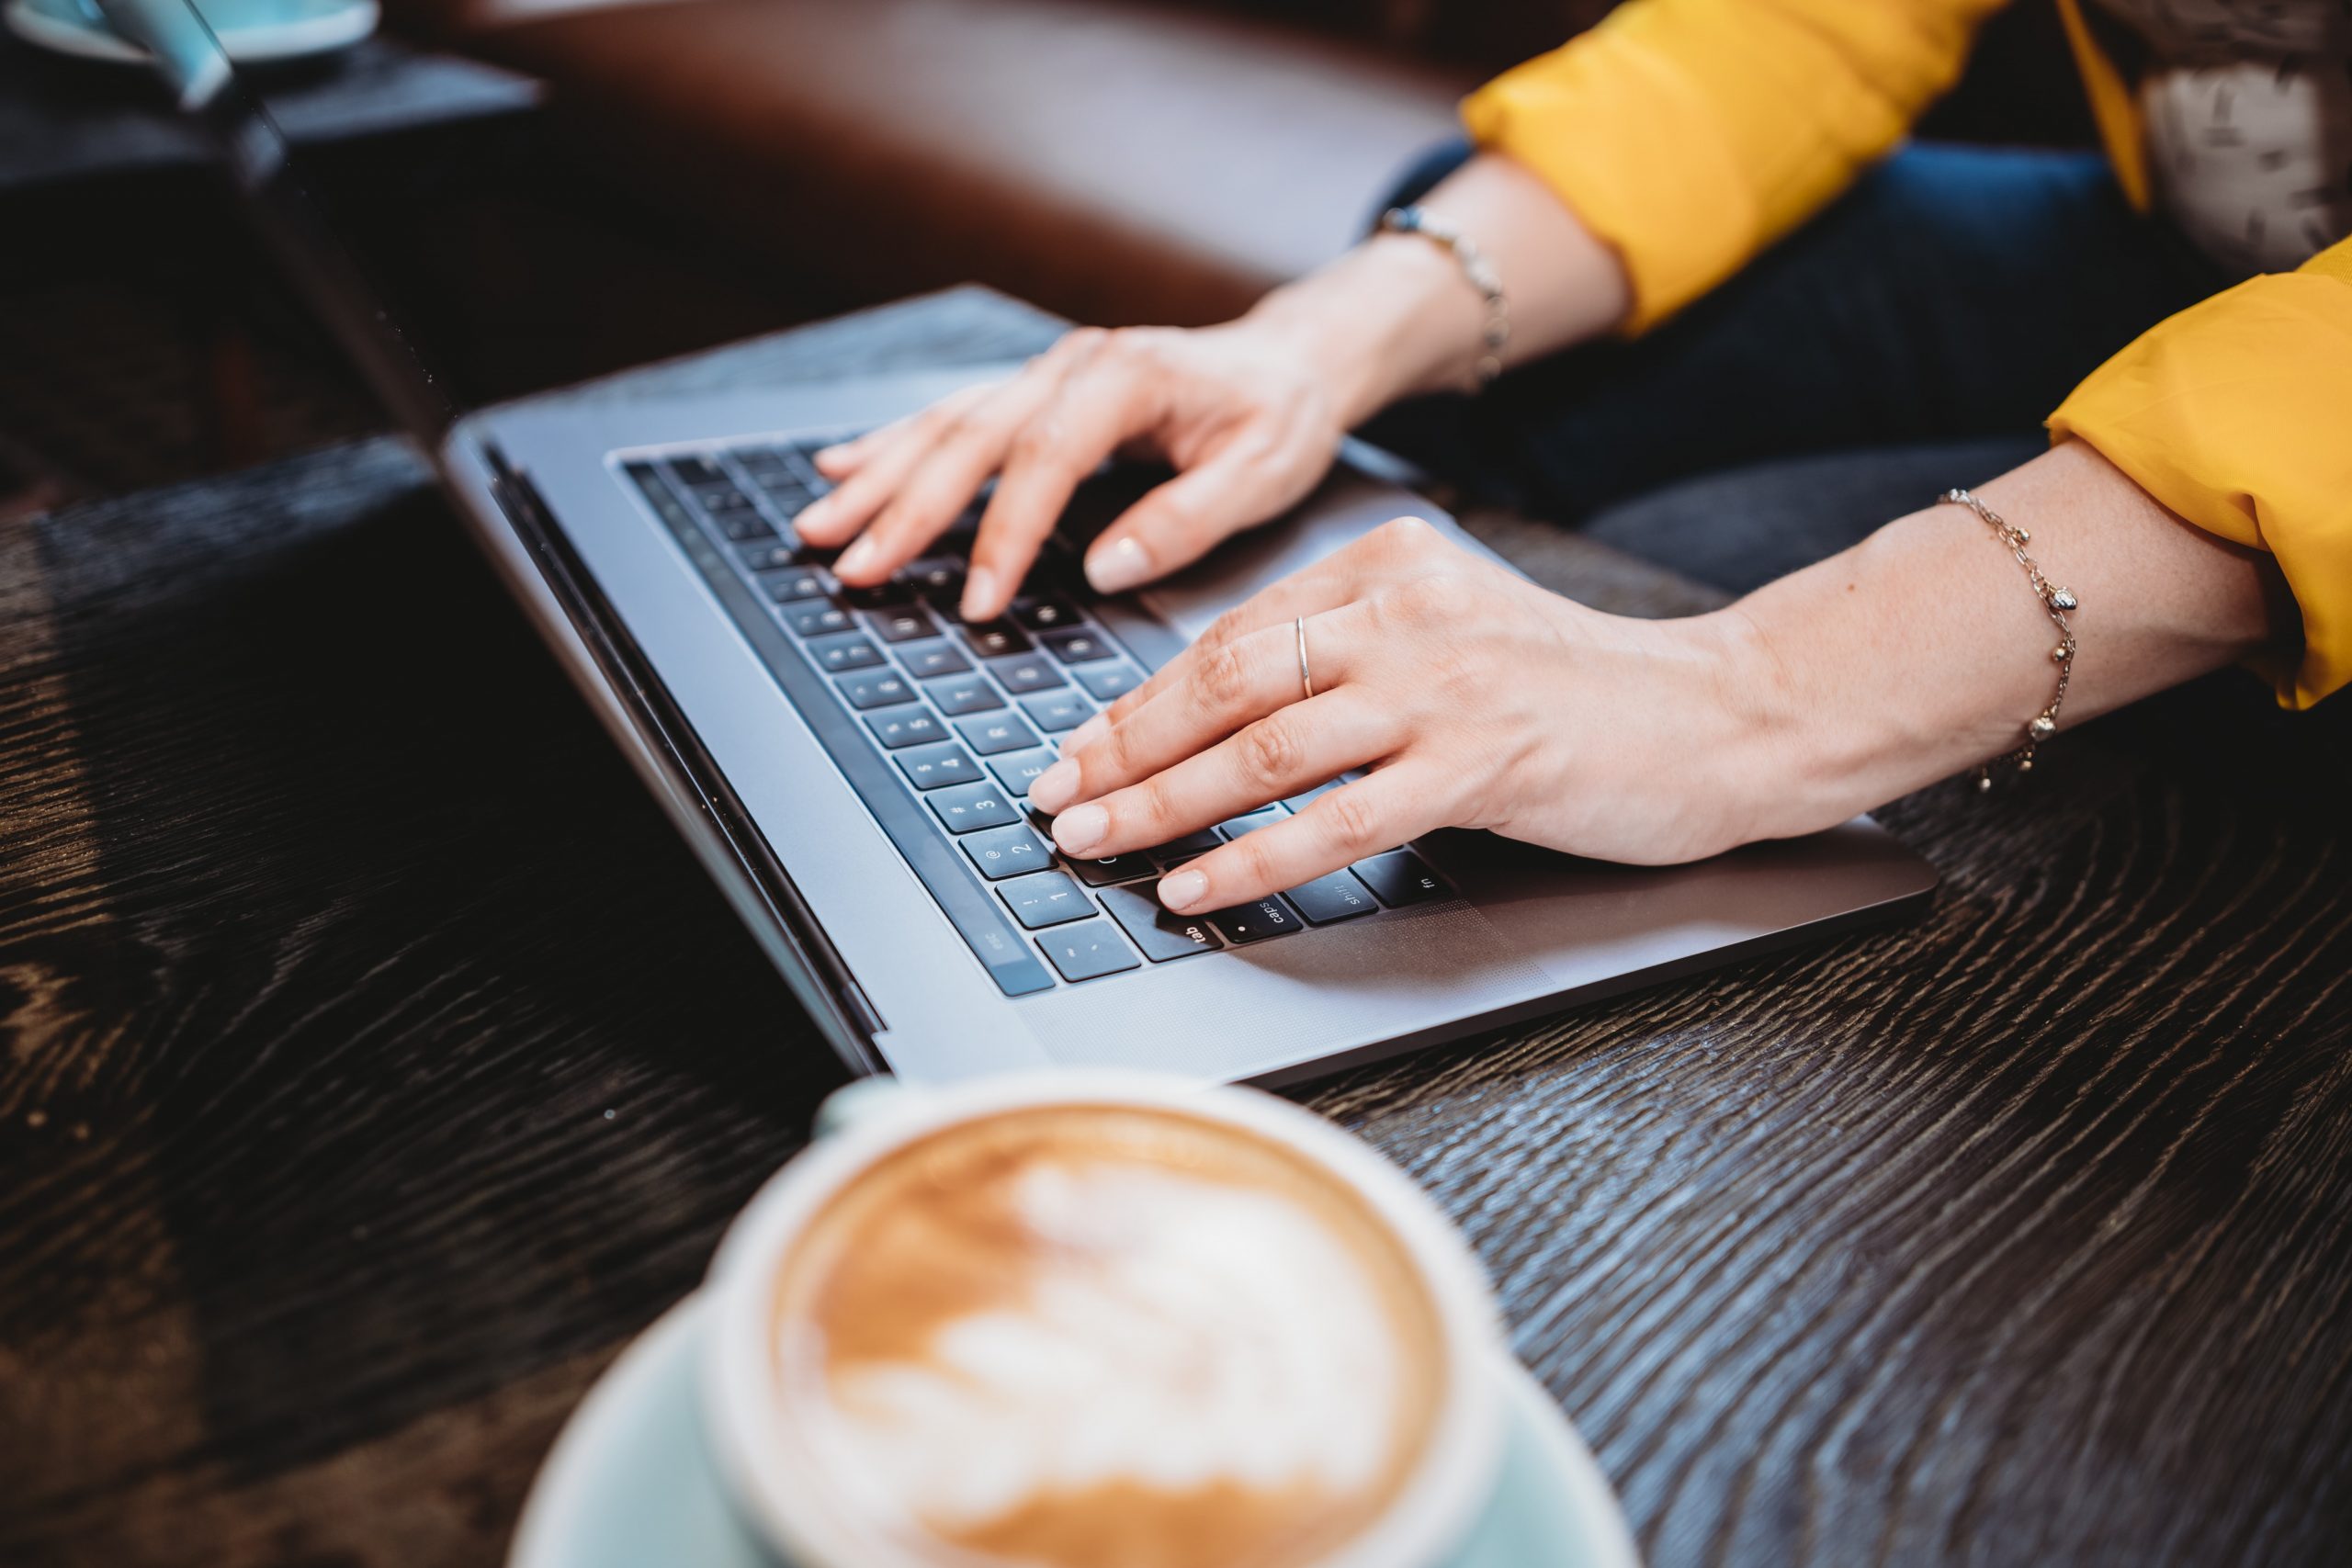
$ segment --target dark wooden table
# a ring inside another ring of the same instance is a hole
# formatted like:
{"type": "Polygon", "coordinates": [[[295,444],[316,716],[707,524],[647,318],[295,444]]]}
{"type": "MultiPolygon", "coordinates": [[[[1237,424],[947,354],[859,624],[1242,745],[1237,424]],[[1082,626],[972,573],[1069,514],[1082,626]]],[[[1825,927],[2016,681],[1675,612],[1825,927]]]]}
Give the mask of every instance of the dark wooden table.
{"type": "MultiPolygon", "coordinates": [[[[794,1149],[840,1069],[471,553],[415,460],[384,441],[6,526],[0,548],[0,1563],[369,1565],[496,1563],[536,1464],[569,1409],[623,1344],[694,1284],[727,1217],[794,1149]]],[[[1461,1221],[1499,1282],[1520,1351],[1580,1423],[1657,1562],[2340,1562],[2352,1517],[2352,713],[2282,716],[2245,681],[2220,679],[2070,736],[2025,790],[1923,792],[1885,816],[1946,877],[1923,922],[1758,962],[1307,1087],[1301,1097],[1400,1160],[1461,1221]]],[[[983,358],[1035,348],[1052,323],[968,292],[760,343],[597,391],[983,358]]],[[[1688,609],[1690,591],[1622,558],[1496,524],[1558,588],[1638,611],[1688,609]]]]}

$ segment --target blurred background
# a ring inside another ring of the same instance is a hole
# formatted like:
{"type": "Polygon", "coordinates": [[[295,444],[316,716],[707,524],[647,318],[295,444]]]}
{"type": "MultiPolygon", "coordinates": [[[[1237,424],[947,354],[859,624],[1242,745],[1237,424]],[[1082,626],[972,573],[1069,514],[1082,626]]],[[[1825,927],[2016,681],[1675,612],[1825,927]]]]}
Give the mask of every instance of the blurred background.
{"type": "MultiPolygon", "coordinates": [[[[279,121],[348,210],[337,214],[379,282],[469,400],[504,398],[929,288],[976,280],[1080,321],[1213,321],[1347,245],[1401,168],[1453,130],[1453,104],[1470,86],[1597,21],[1607,0],[386,0],[378,36],[334,56],[254,73],[279,121]]],[[[0,35],[0,515],[245,465],[383,426],[384,421],[247,240],[235,209],[152,84],[135,68],[63,59],[0,35]]],[[[2051,0],[2022,0],[1995,21],[1963,83],[1922,129],[1929,136],[2030,144],[2091,144],[2051,0]]]]}

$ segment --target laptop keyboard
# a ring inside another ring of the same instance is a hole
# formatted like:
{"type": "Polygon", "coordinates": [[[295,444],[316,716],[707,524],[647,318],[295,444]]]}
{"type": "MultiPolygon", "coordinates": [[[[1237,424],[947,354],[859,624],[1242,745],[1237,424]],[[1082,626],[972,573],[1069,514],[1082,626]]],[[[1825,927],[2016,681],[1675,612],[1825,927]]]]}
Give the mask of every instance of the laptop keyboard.
{"type": "Polygon", "coordinates": [[[1145,678],[1144,667],[1091,609],[1097,603],[1067,547],[1053,540],[1002,621],[971,626],[956,613],[978,503],[933,549],[879,588],[849,589],[826,570],[833,553],[802,547],[790,525],[801,508],[830,488],[808,459],[815,446],[763,443],[628,457],[619,466],[628,483],[684,548],[855,789],[1001,989],[1013,997],[1128,973],[1453,896],[1453,890],[1411,850],[1391,851],[1277,896],[1200,917],[1176,917],[1157,903],[1155,881],[1183,862],[1304,806],[1319,789],[1148,851],[1074,863],[1051,845],[1047,818],[1027,807],[1027,785],[1057,758],[1060,738],[1145,678]]]}

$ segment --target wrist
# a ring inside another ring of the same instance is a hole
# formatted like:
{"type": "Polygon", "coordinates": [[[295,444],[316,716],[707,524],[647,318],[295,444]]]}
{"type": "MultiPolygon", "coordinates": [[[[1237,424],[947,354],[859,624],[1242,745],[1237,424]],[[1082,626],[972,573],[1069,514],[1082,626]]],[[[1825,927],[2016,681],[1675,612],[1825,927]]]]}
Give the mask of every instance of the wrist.
{"type": "Polygon", "coordinates": [[[1381,233],[1311,276],[1269,293],[1238,323],[1267,334],[1306,360],[1331,395],[1344,426],[1351,428],[1402,397],[1467,384],[1469,370],[1482,351],[1487,303],[1444,248],[1419,236],[1381,233]]]}

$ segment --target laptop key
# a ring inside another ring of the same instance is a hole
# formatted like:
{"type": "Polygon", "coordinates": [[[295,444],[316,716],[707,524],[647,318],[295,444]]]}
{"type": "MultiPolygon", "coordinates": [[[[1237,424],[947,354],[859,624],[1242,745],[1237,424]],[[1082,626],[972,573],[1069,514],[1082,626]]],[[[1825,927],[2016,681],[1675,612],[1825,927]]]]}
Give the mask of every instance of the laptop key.
{"type": "Polygon", "coordinates": [[[1283,896],[1311,924],[1320,926],[1374,912],[1379,907],[1364,886],[1347,871],[1332,873],[1285,891],[1283,896]]]}
{"type": "Polygon", "coordinates": [[[1018,624],[1031,631],[1041,632],[1061,629],[1078,625],[1081,619],[1076,609],[1065,600],[1056,596],[1020,596],[1012,603],[1012,615],[1018,624]]]}
{"type": "Polygon", "coordinates": [[[772,446],[755,446],[738,449],[732,454],[740,466],[756,480],[789,476],[791,469],[782,450],[772,446]]]}
{"type": "Polygon", "coordinates": [[[1133,666],[1121,661],[1116,663],[1094,664],[1081,667],[1073,671],[1080,685],[1096,701],[1107,704],[1138,687],[1143,682],[1143,674],[1133,666]]]}
{"type": "Polygon", "coordinates": [[[1004,882],[997,889],[1016,919],[1027,929],[1037,930],[1094,915],[1094,907],[1079,886],[1062,873],[1047,871],[1004,882]]]}
{"type": "Polygon", "coordinates": [[[1116,650],[1100,635],[1090,629],[1073,629],[1045,634],[1041,639],[1047,650],[1064,664],[1083,664],[1116,657],[1116,650]]]}
{"type": "Polygon", "coordinates": [[[1018,717],[1006,712],[966,718],[956,721],[954,728],[972,750],[983,757],[1035,749],[1039,745],[1038,735],[1018,717]]]}
{"type": "Polygon", "coordinates": [[[693,495],[697,504],[716,521],[736,513],[757,515],[755,502],[729,479],[721,474],[714,482],[693,487],[693,495]]]}
{"type": "Polygon", "coordinates": [[[989,667],[1004,688],[1016,695],[1064,686],[1066,682],[1058,669],[1048,660],[1033,654],[991,661],[989,667]]]}
{"type": "Polygon", "coordinates": [[[1192,859],[1216,848],[1224,841],[1214,829],[1203,829],[1141,852],[1163,868],[1192,859]]]}
{"type": "Polygon", "coordinates": [[[1165,908],[1148,887],[1114,886],[1105,888],[1098,895],[1105,910],[1117,921],[1147,958],[1157,964],[1216,950],[1221,944],[1204,919],[1179,915],[1165,908]]]}
{"type": "Polygon", "coordinates": [[[990,773],[1015,796],[1025,796],[1033,781],[1056,761],[1057,754],[1049,749],[1040,749],[1011,755],[992,757],[987,764],[990,773]]]}
{"type": "Polygon", "coordinates": [[[1057,733],[1075,728],[1092,715],[1093,706],[1075,692],[1066,690],[1023,696],[1019,705],[1039,728],[1049,733],[1057,733]]]}
{"type": "MultiPolygon", "coordinates": [[[[797,540],[774,536],[766,540],[741,542],[735,546],[736,554],[747,569],[756,573],[786,570],[794,567],[798,546],[797,540]]],[[[767,580],[763,575],[761,580],[763,588],[767,587],[767,580]]]]}
{"type": "Polygon", "coordinates": [[[803,567],[760,578],[761,585],[771,601],[781,604],[791,603],[827,596],[832,586],[830,575],[819,570],[803,567]]]}
{"type": "Polygon", "coordinates": [[[1359,861],[1351,869],[1389,908],[1397,908],[1452,897],[1453,889],[1414,853],[1401,850],[1359,861]]]}
{"type": "Polygon", "coordinates": [[[899,645],[896,650],[900,662],[916,678],[924,680],[969,671],[972,665],[951,644],[943,639],[899,645]]]}
{"type": "Polygon", "coordinates": [[[884,710],[869,715],[866,721],[876,739],[885,749],[895,750],[916,745],[937,743],[948,739],[946,730],[928,710],[918,705],[884,710]]]}
{"type": "Polygon", "coordinates": [[[1078,982],[1141,967],[1141,964],[1108,921],[1100,919],[1067,926],[1036,940],[1039,949],[1067,981],[1078,982]]]}
{"type": "Polygon", "coordinates": [[[714,519],[721,533],[729,542],[738,544],[780,542],[780,536],[766,519],[755,512],[745,511],[720,514],[714,519]]]}
{"type": "Polygon", "coordinates": [[[1069,862],[1070,869],[1090,886],[1098,886],[1157,876],[1157,870],[1148,857],[1139,852],[1098,859],[1078,859],[1069,862]]]}
{"type": "Polygon", "coordinates": [[[1002,789],[989,781],[938,789],[925,797],[950,834],[962,834],[984,829],[997,829],[1021,825],[1020,816],[1002,789]]]}
{"type": "Polygon", "coordinates": [[[1034,645],[1026,635],[1017,626],[1006,621],[996,621],[979,625],[964,625],[960,634],[976,654],[983,658],[994,658],[1033,651],[1034,645]]]}
{"type": "Polygon", "coordinates": [[[786,624],[797,635],[806,637],[824,636],[851,629],[851,622],[846,612],[830,603],[811,602],[790,606],[783,615],[786,624]]]}
{"type": "Polygon", "coordinates": [[[686,456],[671,458],[667,464],[672,476],[691,491],[728,482],[726,474],[707,458],[700,456],[686,456]]]}
{"type": "Polygon", "coordinates": [[[805,645],[820,668],[831,674],[884,664],[883,653],[863,635],[853,632],[812,640],[805,645]]]}
{"type": "Polygon", "coordinates": [[[896,757],[909,779],[918,790],[926,791],[951,785],[980,782],[979,766],[962,748],[949,741],[898,751],[896,757]]]}
{"type": "Polygon", "coordinates": [[[894,608],[912,604],[915,596],[910,588],[893,580],[879,584],[843,589],[843,596],[853,608],[860,610],[878,610],[894,608]]]}
{"type": "Polygon", "coordinates": [[[958,840],[983,877],[992,881],[1051,867],[1051,848],[1026,824],[1016,821],[1012,825],[975,831],[958,840]]]}
{"type": "Polygon", "coordinates": [[[1302,919],[1277,897],[1270,897],[1207,915],[1208,921],[1231,943],[1244,944],[1289,934],[1305,928],[1302,919]]]}
{"type": "Polygon", "coordinates": [[[952,558],[935,558],[916,560],[900,569],[895,578],[927,597],[951,599],[960,594],[966,580],[965,563],[952,558]]]}
{"type": "Polygon", "coordinates": [[[1271,806],[1253,812],[1242,814],[1217,824],[1217,830],[1228,840],[1237,839],[1249,832],[1281,820],[1287,814],[1278,806],[1271,806]]]}
{"type": "Polygon", "coordinates": [[[867,630],[887,643],[902,643],[937,635],[938,627],[928,613],[918,604],[890,609],[866,612],[859,617],[867,630]]]}
{"type": "Polygon", "coordinates": [[[852,707],[862,711],[911,702],[916,694],[912,684],[898,672],[887,670],[876,670],[843,677],[837,683],[843,697],[852,707]]]}
{"type": "Polygon", "coordinates": [[[944,713],[953,716],[999,709],[1005,705],[1003,700],[985,678],[976,673],[929,682],[924,688],[926,694],[944,713]]]}

